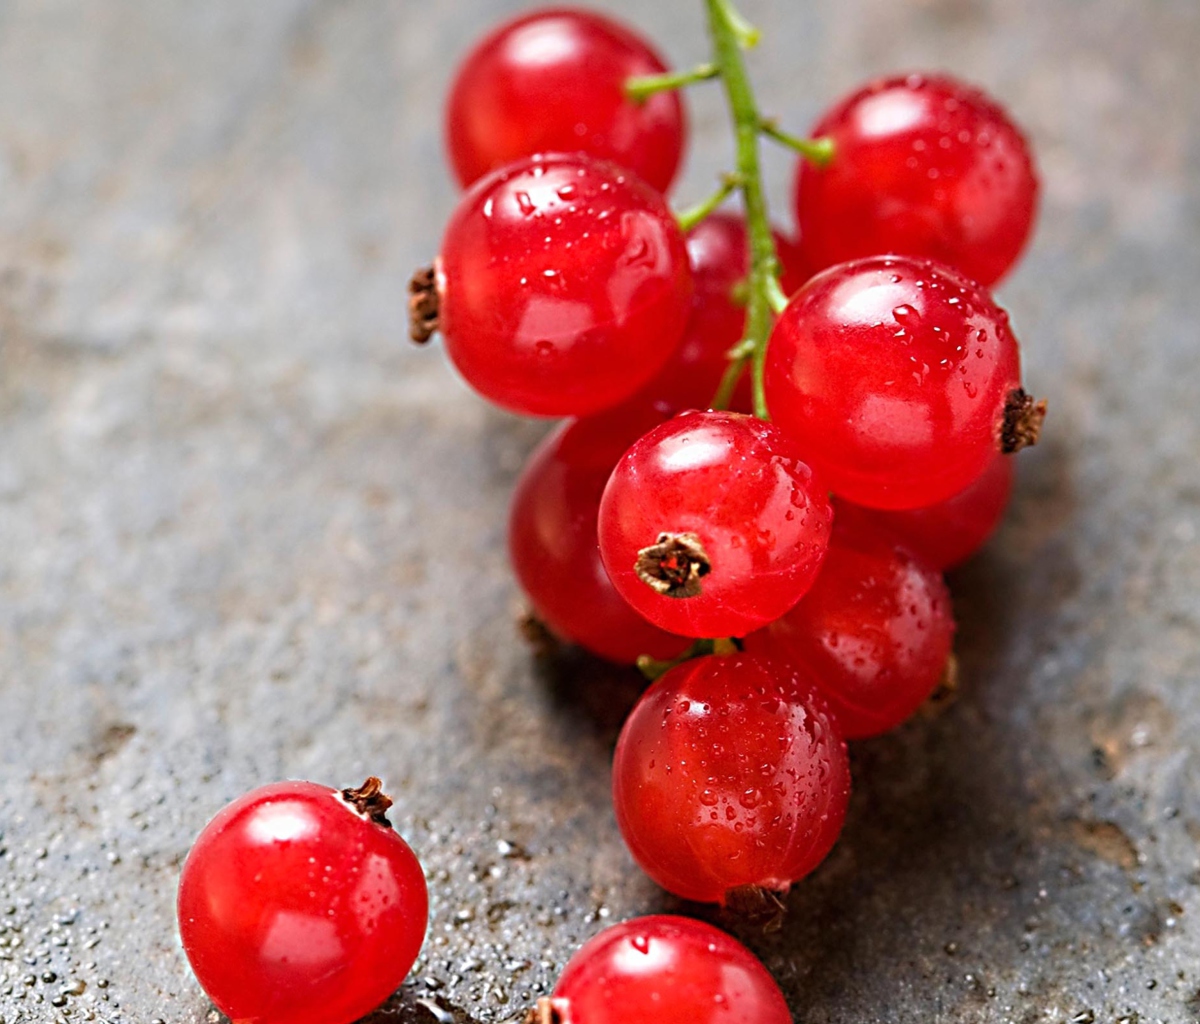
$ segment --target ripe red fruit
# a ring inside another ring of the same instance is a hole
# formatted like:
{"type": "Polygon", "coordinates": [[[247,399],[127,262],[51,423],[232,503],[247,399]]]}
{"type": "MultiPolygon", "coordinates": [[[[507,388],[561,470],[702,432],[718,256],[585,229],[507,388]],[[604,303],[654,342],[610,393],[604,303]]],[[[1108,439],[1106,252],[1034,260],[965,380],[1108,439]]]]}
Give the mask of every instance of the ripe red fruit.
{"type": "Polygon", "coordinates": [[[791,1024],[791,1016],[777,984],[750,951],[727,934],[706,923],[683,917],[660,915],[635,919],[610,927],[586,943],[568,962],[549,1002],[560,1024],[626,1024],[652,1021],[656,1024],[791,1024]]]}
{"type": "Polygon", "coordinates": [[[984,285],[992,285],[1014,264],[1030,234],[1037,204],[1038,184],[1027,142],[1002,108],[978,90],[947,77],[914,75],[875,81],[836,105],[815,126],[812,135],[832,138],[835,156],[825,168],[801,159],[797,178],[796,209],[802,236],[816,268],[887,252],[936,258],[984,285]]]}
{"type": "MultiPolygon", "coordinates": [[[[667,364],[645,392],[671,401],[680,408],[707,408],[715,395],[729,363],[727,352],[743,338],[746,315],[745,296],[738,296],[738,289],[745,284],[749,270],[749,244],[743,216],[720,210],[700,222],[685,236],[694,285],[692,309],[682,340],[667,364]]],[[[781,285],[786,294],[793,294],[809,276],[802,246],[775,232],[776,251],[783,270],[781,285]]],[[[731,405],[736,411],[751,411],[750,374],[745,372],[731,405]]]]}
{"type": "Polygon", "coordinates": [[[679,654],[687,642],[652,626],[617,594],[602,564],[597,539],[597,521],[601,495],[614,466],[631,443],[669,414],[647,403],[627,404],[586,418],[566,421],[545,438],[528,460],[513,494],[509,522],[509,550],[513,568],[535,611],[553,633],[615,663],[633,664],[641,653],[666,660],[679,654]]]}
{"type": "Polygon", "coordinates": [[[477,45],[458,71],[449,97],[446,126],[448,150],[459,182],[466,187],[487,172],[515,160],[538,153],[580,151],[628,167],[659,191],[667,190],[680,164],[686,128],[679,92],[666,90],[638,103],[625,94],[625,83],[630,77],[659,74],[666,70],[658,55],[646,41],[621,24],[593,12],[562,8],[534,12],[499,26],[477,45]]]}
{"type": "Polygon", "coordinates": [[[951,651],[954,627],[951,599],[940,572],[920,560],[867,518],[844,520],[839,516],[821,572],[812,589],[793,609],[764,630],[746,639],[746,649],[804,666],[832,708],[847,739],[856,739],[880,734],[900,724],[921,706],[937,687],[951,651]]]}
{"type": "Polygon", "coordinates": [[[653,429],[634,444],[617,465],[601,499],[599,538],[604,565],[617,591],[649,621],[670,632],[693,637],[741,636],[781,616],[811,586],[826,550],[832,518],[830,503],[793,440],[772,423],[731,412],[690,412],[653,429]]]}
{"type": "Polygon", "coordinates": [[[792,300],[774,326],[767,353],[764,380],[767,401],[774,421],[792,436],[836,495],[858,504],[881,508],[916,508],[945,500],[975,481],[1002,447],[1014,450],[1037,435],[1023,436],[1025,417],[1043,414],[1020,390],[1019,349],[1005,314],[985,291],[946,266],[927,260],[899,256],[864,259],[830,268],[809,281],[792,300]]]}
{"type": "Polygon", "coordinates": [[[183,866],[178,897],[178,919],[184,950],[202,987],[219,1009],[234,1020],[268,1024],[349,1024],[379,1005],[401,984],[420,951],[427,923],[427,893],[422,869],[412,851],[385,821],[390,801],[378,791],[379,779],[371,779],[360,789],[340,792],[307,782],[285,782],[257,788],[224,808],[202,831],[183,866]]]}
{"type": "Polygon", "coordinates": [[[749,885],[779,893],[813,870],[831,849],[841,829],[848,800],[850,780],[847,754],[838,723],[801,667],[748,654],[694,658],[669,671],[648,690],[627,719],[618,742],[613,767],[614,802],[619,828],[636,861],[657,883],[681,898],[724,903],[730,892],[749,885]]]}
{"type": "Polygon", "coordinates": [[[862,516],[888,530],[932,567],[943,571],[961,564],[984,545],[1001,521],[1011,495],[1015,472],[1015,459],[999,454],[994,456],[983,474],[965,489],[938,504],[909,510],[889,511],[862,508],[846,502],[835,502],[839,522],[846,518],[862,516]]]}
{"type": "Polygon", "coordinates": [[[625,170],[578,154],[538,156],[517,162],[480,180],[461,200],[447,227],[437,267],[438,317],[449,355],[468,383],[487,398],[514,411],[536,415],[581,415],[614,405],[646,384],[663,366],[680,340],[690,308],[691,281],[683,235],[661,196],[625,170]]]}

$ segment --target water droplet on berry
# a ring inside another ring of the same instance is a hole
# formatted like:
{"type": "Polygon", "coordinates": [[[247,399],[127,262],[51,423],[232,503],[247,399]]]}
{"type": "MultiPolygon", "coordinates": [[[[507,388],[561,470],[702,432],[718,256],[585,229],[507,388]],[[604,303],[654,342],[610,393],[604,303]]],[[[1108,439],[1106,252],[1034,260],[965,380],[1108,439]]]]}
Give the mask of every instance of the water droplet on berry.
{"type": "Polygon", "coordinates": [[[536,207],[528,193],[524,192],[517,192],[515,196],[519,209],[524,216],[531,216],[535,211],[536,207]]]}

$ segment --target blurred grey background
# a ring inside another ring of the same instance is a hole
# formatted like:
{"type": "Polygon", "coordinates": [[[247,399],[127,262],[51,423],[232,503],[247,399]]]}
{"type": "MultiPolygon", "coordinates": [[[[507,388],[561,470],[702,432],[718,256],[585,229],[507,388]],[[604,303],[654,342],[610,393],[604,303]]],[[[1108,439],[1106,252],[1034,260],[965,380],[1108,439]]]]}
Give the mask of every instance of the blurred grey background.
{"type": "MultiPolygon", "coordinates": [[[[397,801],[396,821],[429,868],[434,909],[428,946],[411,982],[377,1020],[502,1022],[546,990],[573,949],[606,922],[678,906],[637,872],[617,836],[608,797],[609,748],[637,681],[572,657],[538,667],[511,625],[518,600],[502,548],[507,491],[542,426],[489,410],[454,378],[440,352],[407,347],[402,294],[409,271],[432,256],[455,196],[440,150],[440,101],[457,58],[487,25],[528,5],[494,1],[2,0],[0,17],[0,1021],[216,1021],[179,951],[172,908],[178,868],[195,833],[227,799],[281,776],[345,785],[380,772],[397,801]]],[[[1045,183],[1042,217],[1031,251],[1001,292],[1025,345],[1028,381],[1052,402],[1045,444],[1026,456],[1010,519],[985,556],[955,575],[964,694],[950,710],[854,749],[855,795],[843,839],[827,863],[793,893],[786,929],[768,938],[742,929],[806,1024],[1200,1021],[1200,539],[1200,358],[1200,119],[1200,3],[1183,0],[745,0],[766,38],[752,61],[764,104],[796,131],[861,78],[892,70],[947,68],[992,90],[1031,133],[1045,183]]],[[[699,2],[614,0],[594,5],[630,20],[682,66],[707,55],[699,2]]],[[[705,85],[691,92],[694,144],[677,200],[701,197],[730,157],[720,92],[705,85]]],[[[780,221],[789,222],[791,158],[772,152],[768,174],[780,221]]]]}

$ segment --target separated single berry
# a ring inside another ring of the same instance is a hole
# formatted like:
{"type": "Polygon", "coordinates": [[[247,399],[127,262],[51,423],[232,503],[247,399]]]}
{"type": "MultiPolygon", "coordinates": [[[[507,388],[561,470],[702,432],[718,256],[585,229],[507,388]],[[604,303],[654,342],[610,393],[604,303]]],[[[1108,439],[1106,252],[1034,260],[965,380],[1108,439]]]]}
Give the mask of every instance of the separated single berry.
{"type": "Polygon", "coordinates": [[[1030,234],[1037,206],[1038,182],[1026,140],[1001,107],[978,90],[944,76],[909,75],[874,82],[838,104],[818,122],[812,134],[833,140],[833,159],[824,167],[800,160],[796,198],[797,217],[806,246],[818,269],[851,259],[892,252],[938,259],[984,285],[992,285],[1016,262],[1030,234]]]}
{"type": "Polygon", "coordinates": [[[964,562],[984,545],[999,525],[1010,499],[1015,475],[1015,460],[999,453],[994,456],[982,475],[962,491],[936,504],[915,509],[894,511],[861,508],[846,502],[835,502],[838,519],[863,517],[888,530],[933,568],[944,571],[964,562]]]}
{"type": "Polygon", "coordinates": [[[600,548],[606,570],[619,593],[648,620],[671,633],[700,638],[742,636],[782,615],[807,591],[816,575],[827,546],[833,514],[825,491],[803,459],[802,449],[774,424],[735,412],[688,412],[648,432],[632,446],[617,465],[602,497],[599,524],[600,548]]]}
{"type": "Polygon", "coordinates": [[[846,738],[856,739],[880,734],[902,723],[933,693],[944,673],[951,651],[954,623],[950,596],[939,571],[919,559],[868,518],[842,518],[839,512],[825,563],[813,588],[792,610],[763,630],[746,639],[746,650],[804,666],[835,714],[846,738]]]}
{"type": "MultiPolygon", "coordinates": [[[[681,408],[708,408],[729,364],[728,351],[744,338],[749,262],[749,246],[744,217],[720,210],[703,220],[687,234],[686,241],[694,285],[693,304],[682,341],[665,367],[647,388],[645,393],[667,399],[681,408]]],[[[775,231],[775,246],[782,270],[781,285],[786,294],[793,294],[809,276],[802,245],[775,231]]],[[[750,374],[745,374],[731,404],[736,411],[751,411],[750,374]]]]}
{"type": "Polygon", "coordinates": [[[838,265],[815,276],[793,298],[773,328],[766,357],[764,386],[773,421],[792,436],[837,496],[864,506],[895,509],[916,508],[943,501],[976,481],[999,451],[1013,451],[1035,441],[1045,409],[1021,390],[1019,352],[1006,315],[984,290],[941,263],[911,257],[881,256],[838,265]]]}
{"type": "Polygon", "coordinates": [[[542,1001],[530,1018],[538,1024],[631,1024],[638,1021],[659,1024],[791,1024],[792,1019],[778,986],[753,954],[726,933],[706,923],[683,917],[661,915],[636,918],[608,928],[585,944],[568,962],[550,998],[542,1001]]]}
{"type": "Polygon", "coordinates": [[[601,495],[615,464],[633,441],[668,417],[665,411],[648,403],[629,403],[590,417],[566,421],[545,438],[526,463],[513,494],[509,522],[509,550],[513,568],[539,619],[555,634],[615,663],[633,664],[642,653],[666,660],[679,654],[687,642],[651,625],[616,592],[602,564],[597,537],[597,521],[601,495]]]}
{"type": "Polygon", "coordinates": [[[581,152],[628,167],[655,189],[665,192],[679,167],[687,128],[679,92],[666,90],[639,102],[626,94],[626,82],[633,77],[660,74],[666,69],[651,45],[627,27],[592,11],[559,8],[532,12],[498,27],[480,42],[460,67],[451,89],[446,116],[447,144],[456,175],[463,186],[468,186],[484,174],[520,158],[547,152],[581,152]]]}
{"type": "Polygon", "coordinates": [[[430,319],[424,303],[431,295],[449,356],[470,385],[489,399],[516,412],[547,416],[587,414],[616,404],[642,387],[662,368],[680,340],[690,310],[691,280],[683,234],[661,196],[626,170],[579,154],[530,157],[483,178],[462,199],[448,225],[432,282],[414,278],[414,327],[426,334],[430,319]]]}
{"type": "Polygon", "coordinates": [[[627,719],[618,743],[613,766],[613,793],[618,824],[631,853],[648,875],[670,892],[693,901],[724,903],[748,886],[779,893],[813,870],[828,853],[842,828],[851,781],[845,745],[836,720],[803,667],[746,653],[696,658],[671,669],[649,689],[627,719]]]}
{"type": "Polygon", "coordinates": [[[202,987],[220,1010],[234,1020],[268,1024],[350,1024],[386,1000],[403,981],[421,949],[427,922],[427,893],[422,869],[412,851],[389,824],[385,813],[392,802],[380,792],[379,779],[371,778],[359,789],[340,791],[306,782],[284,782],[258,788],[228,805],[204,828],[183,865],[178,896],[178,920],[184,950],[202,987]]]}

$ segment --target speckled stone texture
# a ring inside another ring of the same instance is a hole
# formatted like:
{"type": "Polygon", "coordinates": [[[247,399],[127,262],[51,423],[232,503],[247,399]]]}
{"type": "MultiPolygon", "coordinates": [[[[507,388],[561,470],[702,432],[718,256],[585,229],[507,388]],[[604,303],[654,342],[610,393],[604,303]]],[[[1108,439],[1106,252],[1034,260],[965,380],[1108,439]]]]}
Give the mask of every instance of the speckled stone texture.
{"type": "MultiPolygon", "coordinates": [[[[433,254],[454,194],[441,157],[439,102],[455,59],[484,25],[522,7],[496,1],[3,0],[0,6],[0,1019],[190,1024],[218,1019],[190,975],[174,933],[173,900],[178,868],[196,832],[225,801],[265,781],[298,776],[344,786],[380,772],[397,802],[395,820],[428,866],[434,910],[426,953],[406,988],[372,1020],[501,1022],[547,990],[569,953],[607,921],[680,906],[654,889],[623,852],[607,796],[611,743],[637,681],[576,658],[538,667],[512,627],[516,594],[502,550],[506,497],[523,458],[545,427],[491,411],[457,382],[439,351],[406,346],[402,288],[410,270],[433,254]]],[[[1024,456],[1015,508],[988,553],[952,578],[961,620],[962,698],[947,711],[854,749],[855,793],[844,838],[826,864],[792,894],[787,927],[770,937],[746,933],[805,1024],[1200,1021],[1200,418],[1200,117],[1200,6],[1193,0],[747,0],[746,11],[767,33],[753,66],[765,103],[798,130],[860,78],[885,70],[946,67],[991,88],[1032,132],[1045,181],[1043,217],[1031,253],[1001,292],[1025,343],[1028,380],[1053,406],[1044,445],[1024,456]]],[[[707,54],[698,2],[610,0],[682,65],[707,54]]],[[[729,139],[718,92],[708,85],[693,93],[694,148],[679,200],[698,198],[728,163],[729,139]]],[[[785,219],[790,160],[772,155],[769,180],[785,219]]]]}

